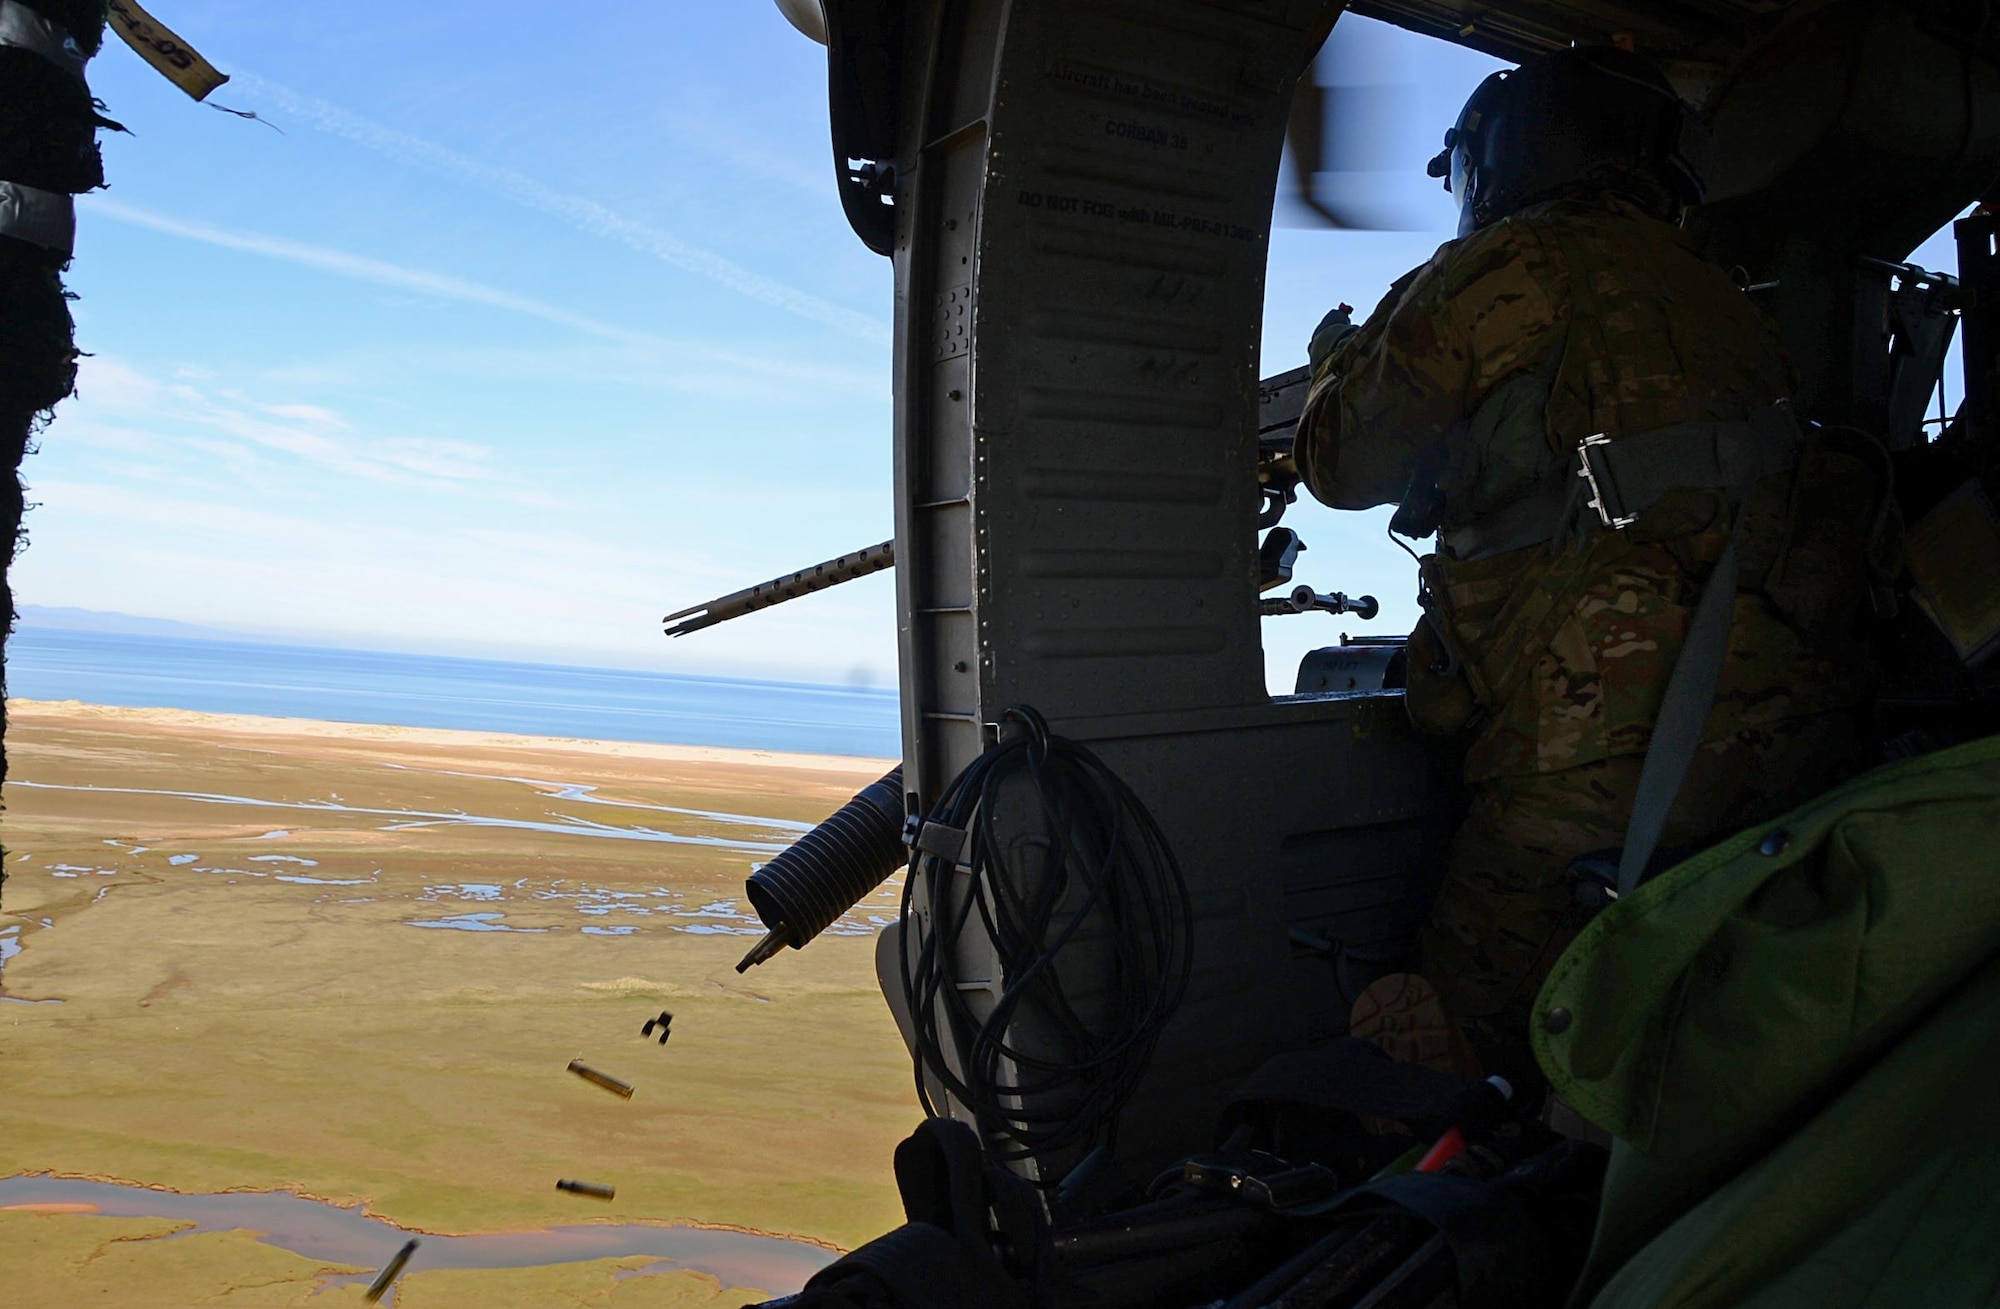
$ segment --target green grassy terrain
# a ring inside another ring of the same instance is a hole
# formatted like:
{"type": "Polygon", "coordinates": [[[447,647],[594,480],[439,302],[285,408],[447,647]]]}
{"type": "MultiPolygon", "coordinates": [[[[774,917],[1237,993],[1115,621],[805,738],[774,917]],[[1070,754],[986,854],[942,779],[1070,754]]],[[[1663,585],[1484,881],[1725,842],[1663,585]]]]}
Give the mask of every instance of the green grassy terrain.
{"type": "MultiPolygon", "coordinates": [[[[741,883],[753,853],[467,825],[410,826],[391,817],[110,793],[111,787],[627,827],[753,840],[784,840],[784,833],[692,816],[558,799],[521,778],[596,785],[599,798],[804,821],[820,818],[880,771],[879,765],[168,714],[16,704],[9,735],[13,780],[99,788],[98,792],[6,787],[4,918],[24,947],[4,968],[5,994],[63,1004],[0,1004],[0,1176],[41,1171],[188,1190],[281,1189],[354,1204],[415,1230],[463,1234],[603,1219],[732,1225],[851,1248],[901,1221],[889,1167],[892,1146],[917,1120],[906,1055],[875,985],[869,935],[829,936],[739,978],[732,966],[753,938],[712,932],[742,926],[741,883]],[[576,1055],[639,1088],[624,1101],[564,1071],[576,1055]],[[510,931],[427,930],[409,924],[477,912],[510,931]],[[615,1184],[609,1205],[556,1192],[559,1176],[615,1184]],[[640,1023],[664,1007],[676,1014],[666,1048],[640,1036],[640,1023]],[[630,935],[588,935],[583,927],[634,927],[630,935]]],[[[72,1276],[79,1294],[29,1296],[23,1303],[203,1304],[249,1276],[273,1279],[247,1303],[289,1304],[294,1282],[310,1290],[320,1266],[234,1234],[107,1241],[140,1220],[0,1212],[0,1263],[38,1287],[72,1276]]],[[[399,1305],[736,1303],[693,1274],[615,1278],[611,1264],[413,1275],[399,1305]]],[[[863,908],[893,913],[893,887],[863,908]]]]}

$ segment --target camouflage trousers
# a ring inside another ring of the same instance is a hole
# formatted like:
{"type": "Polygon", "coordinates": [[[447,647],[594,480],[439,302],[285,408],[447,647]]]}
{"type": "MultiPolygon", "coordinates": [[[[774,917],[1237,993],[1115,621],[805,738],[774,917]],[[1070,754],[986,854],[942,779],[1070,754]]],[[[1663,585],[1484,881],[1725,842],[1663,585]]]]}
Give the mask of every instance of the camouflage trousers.
{"type": "MultiPolygon", "coordinates": [[[[1468,814],[1455,836],[1441,888],[1421,938],[1421,967],[1486,1068],[1523,1089],[1544,1085],[1526,1042],[1530,1007],[1550,969],[1589,917],[1565,873],[1575,858],[1622,845],[1644,757],[1628,754],[1554,772],[1489,779],[1468,787],[1468,814]]],[[[1795,807],[1857,770],[1862,753],[1852,717],[1834,713],[1786,720],[1740,731],[1701,746],[1662,837],[1662,849],[1704,846],[1795,807]]]]}

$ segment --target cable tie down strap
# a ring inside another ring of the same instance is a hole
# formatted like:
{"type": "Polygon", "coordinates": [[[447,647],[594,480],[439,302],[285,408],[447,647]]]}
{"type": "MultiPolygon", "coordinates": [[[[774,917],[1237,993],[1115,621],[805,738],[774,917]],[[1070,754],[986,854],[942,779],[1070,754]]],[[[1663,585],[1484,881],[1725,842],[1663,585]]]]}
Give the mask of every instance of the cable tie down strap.
{"type": "Polygon", "coordinates": [[[927,821],[922,826],[913,847],[916,852],[933,855],[954,864],[960,863],[967,835],[967,830],[936,821],[927,821]]]}
{"type": "Polygon", "coordinates": [[[61,253],[66,257],[73,252],[75,231],[74,199],[66,193],[44,190],[14,182],[0,181],[0,235],[14,238],[61,253]]]}
{"type": "Polygon", "coordinates": [[[85,68],[90,56],[83,52],[67,29],[16,0],[0,0],[0,45],[26,50],[41,57],[80,81],[85,79],[85,68]]]}

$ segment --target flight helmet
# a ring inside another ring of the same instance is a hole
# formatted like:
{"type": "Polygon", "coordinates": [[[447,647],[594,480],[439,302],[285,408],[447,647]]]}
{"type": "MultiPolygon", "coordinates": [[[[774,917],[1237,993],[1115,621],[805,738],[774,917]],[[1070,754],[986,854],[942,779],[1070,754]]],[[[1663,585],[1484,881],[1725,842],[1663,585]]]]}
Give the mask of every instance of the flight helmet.
{"type": "Polygon", "coordinates": [[[1681,101],[1659,70],[1642,55],[1607,46],[1559,50],[1491,75],[1474,91],[1427,171],[1459,199],[1461,237],[1527,205],[1581,190],[1625,193],[1668,216],[1702,200],[1713,144],[1698,114],[1681,101]]]}

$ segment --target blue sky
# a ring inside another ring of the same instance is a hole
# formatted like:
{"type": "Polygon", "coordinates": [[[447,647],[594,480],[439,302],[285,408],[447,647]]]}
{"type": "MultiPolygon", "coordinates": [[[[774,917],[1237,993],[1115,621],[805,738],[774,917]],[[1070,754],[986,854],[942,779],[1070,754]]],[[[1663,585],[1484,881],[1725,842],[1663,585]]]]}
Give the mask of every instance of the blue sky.
{"type": "MultiPolygon", "coordinates": [[[[893,590],[886,574],[672,643],[658,634],[664,612],[889,536],[891,268],[847,231],[830,178],[823,50],[795,33],[769,0],[560,11],[524,4],[299,6],[180,0],[155,11],[234,79],[210,99],[267,118],[278,130],[194,105],[113,39],[91,66],[92,87],[133,134],[104,136],[109,189],[82,204],[74,269],[82,379],[28,462],[30,547],[14,566],[19,599],[356,645],[744,675],[894,682],[893,590]]],[[[1362,310],[1449,234],[1455,211],[1422,167],[1471,86],[1498,64],[1481,56],[1349,17],[1323,74],[1404,85],[1379,145],[1381,198],[1420,230],[1348,234],[1281,226],[1273,240],[1262,371],[1296,367],[1319,315],[1343,298],[1362,310]]],[[[1377,593],[1386,611],[1374,625],[1310,616],[1266,621],[1272,687],[1288,691],[1298,655],[1342,630],[1404,631],[1414,617],[1412,565],[1383,539],[1384,514],[1338,515],[1302,504],[1288,519],[1310,543],[1301,577],[1322,588],[1377,593]]]]}

